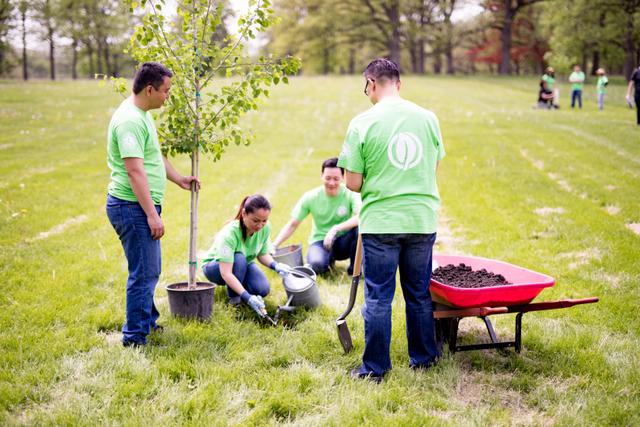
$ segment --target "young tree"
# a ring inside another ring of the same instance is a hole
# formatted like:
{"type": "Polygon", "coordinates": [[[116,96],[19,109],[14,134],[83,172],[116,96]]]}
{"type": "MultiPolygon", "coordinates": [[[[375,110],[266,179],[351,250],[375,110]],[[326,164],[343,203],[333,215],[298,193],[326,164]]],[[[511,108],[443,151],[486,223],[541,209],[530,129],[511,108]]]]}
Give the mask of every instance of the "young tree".
{"type": "Polygon", "coordinates": [[[11,64],[8,58],[10,50],[10,45],[7,40],[7,38],[9,31],[12,27],[12,13],[14,6],[11,0],[0,0],[0,75],[5,74],[11,68],[11,64]]]}
{"type": "MultiPolygon", "coordinates": [[[[177,2],[177,14],[182,25],[177,29],[162,13],[164,0],[129,0],[130,9],[147,8],[141,24],[136,27],[130,43],[130,52],[139,62],[152,61],[162,62],[174,72],[173,87],[167,103],[160,114],[158,133],[164,154],[190,154],[193,176],[198,176],[200,150],[208,154],[214,161],[219,160],[229,144],[248,145],[253,138],[239,127],[238,122],[242,114],[258,108],[257,99],[269,95],[269,86],[288,81],[287,76],[297,73],[300,64],[296,58],[277,59],[272,57],[262,57],[253,62],[245,53],[244,44],[273,24],[273,13],[268,0],[251,1],[248,13],[238,19],[238,31],[236,35],[229,35],[220,42],[211,43],[212,37],[222,24],[223,4],[214,0],[186,0],[177,2]],[[219,81],[213,88],[212,81],[222,75],[230,78],[219,81]]],[[[196,288],[196,246],[198,195],[194,185],[191,192],[191,218],[189,250],[189,288],[196,288]]]]}
{"type": "Polygon", "coordinates": [[[23,80],[28,80],[28,65],[27,56],[26,33],[26,24],[27,18],[28,4],[26,0],[21,0],[18,5],[18,9],[20,13],[21,27],[22,51],[22,68],[23,80]]]}

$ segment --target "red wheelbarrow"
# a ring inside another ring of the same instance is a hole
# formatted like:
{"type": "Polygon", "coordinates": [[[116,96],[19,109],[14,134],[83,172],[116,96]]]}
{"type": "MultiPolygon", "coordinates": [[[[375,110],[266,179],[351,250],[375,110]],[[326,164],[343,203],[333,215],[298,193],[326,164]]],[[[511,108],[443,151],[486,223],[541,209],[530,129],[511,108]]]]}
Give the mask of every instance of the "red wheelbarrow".
{"type": "Polygon", "coordinates": [[[434,255],[434,259],[440,266],[463,263],[475,270],[485,269],[493,274],[501,274],[512,285],[507,285],[479,288],[463,288],[447,285],[432,279],[430,283],[430,289],[435,308],[433,313],[436,325],[436,337],[440,345],[448,344],[450,352],[486,349],[501,349],[513,346],[518,353],[521,349],[522,315],[527,312],[548,310],[571,307],[577,305],[598,302],[599,298],[569,299],[532,303],[533,299],[545,288],[553,286],[555,282],[553,277],[504,262],[480,257],[445,255],[434,255]],[[491,342],[466,345],[457,345],[458,323],[465,317],[478,317],[484,321],[491,342]],[[517,313],[515,320],[515,337],[513,341],[499,341],[488,315],[517,313]]]}

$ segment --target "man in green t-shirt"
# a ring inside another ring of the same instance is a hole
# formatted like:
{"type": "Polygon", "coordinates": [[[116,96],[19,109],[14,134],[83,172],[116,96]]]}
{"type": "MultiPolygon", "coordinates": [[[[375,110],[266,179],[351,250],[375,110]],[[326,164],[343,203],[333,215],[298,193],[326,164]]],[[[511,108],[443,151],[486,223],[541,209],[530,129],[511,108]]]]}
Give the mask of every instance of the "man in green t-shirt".
{"type": "Polygon", "coordinates": [[[107,216],[120,239],[128,262],[128,277],[126,287],[126,321],[122,329],[123,334],[122,341],[124,346],[140,346],[146,344],[146,338],[150,331],[160,328],[156,323],[159,314],[152,299],[161,269],[160,239],[164,233],[164,226],[160,216],[167,178],[182,188],[188,190],[195,184],[198,189],[200,184],[196,177],[180,175],[161,153],[154,121],[148,110],[160,108],[167,99],[171,85],[172,73],[161,64],[150,62],[141,65],[134,78],[132,95],[122,102],[111,118],[108,131],[107,148],[107,162],[111,172],[106,209],[107,216]]]}
{"type": "Polygon", "coordinates": [[[559,89],[555,85],[555,72],[553,67],[547,67],[541,79],[542,81],[546,82],[547,89],[552,93],[553,97],[551,102],[554,108],[559,109],[559,100],[560,98],[559,93],[559,89]]]}
{"type": "Polygon", "coordinates": [[[343,182],[344,169],[337,166],[338,158],[330,158],[323,162],[321,170],[321,178],[323,185],[307,192],[298,201],[291,214],[291,219],[280,232],[273,243],[276,248],[286,241],[294,232],[303,220],[311,213],[313,220],[313,225],[309,241],[307,260],[315,272],[319,274],[326,272],[333,261],[349,259],[348,273],[352,275],[358,230],[358,215],[361,203],[360,196],[344,187],[343,182]]]}
{"type": "Polygon", "coordinates": [[[437,215],[440,199],[436,182],[437,163],[445,156],[438,119],[432,112],[401,98],[399,92],[401,84],[398,65],[388,59],[375,59],[364,70],[365,92],[374,106],[354,118],[349,125],[338,166],[346,168],[346,182],[349,189],[361,193],[363,206],[360,215],[360,231],[362,235],[364,262],[365,302],[362,311],[365,323],[365,346],[361,367],[350,372],[353,378],[368,378],[378,382],[391,367],[389,352],[391,337],[391,308],[396,286],[396,269],[400,269],[400,281],[406,305],[406,327],[410,367],[418,369],[431,367],[438,357],[429,289],[432,261],[432,250],[436,235],[437,215]]]}
{"type": "Polygon", "coordinates": [[[608,84],[608,78],[606,75],[604,68],[600,68],[595,72],[598,76],[597,85],[597,101],[599,110],[603,110],[604,106],[605,89],[608,84]]]}
{"type": "Polygon", "coordinates": [[[585,75],[582,71],[580,65],[574,65],[574,71],[569,75],[569,80],[572,84],[571,108],[574,108],[577,99],[580,108],[582,108],[582,92],[585,79],[585,75]]]}

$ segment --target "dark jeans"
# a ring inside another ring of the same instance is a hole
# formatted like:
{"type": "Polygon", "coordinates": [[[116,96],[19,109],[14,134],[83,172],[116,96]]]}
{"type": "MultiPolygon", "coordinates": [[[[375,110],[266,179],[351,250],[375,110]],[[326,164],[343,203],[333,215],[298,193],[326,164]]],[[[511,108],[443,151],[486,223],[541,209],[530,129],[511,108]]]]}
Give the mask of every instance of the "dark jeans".
{"type": "MultiPolygon", "coordinates": [[[[262,296],[263,297],[269,294],[270,290],[270,286],[265,274],[254,262],[247,264],[246,257],[240,252],[235,252],[232,272],[249,294],[262,296]]],[[[220,265],[218,261],[210,261],[202,267],[204,275],[212,282],[221,285],[226,285],[220,273],[220,265]]],[[[240,296],[227,285],[227,291],[229,298],[240,296]]]]}
{"type": "Polygon", "coordinates": [[[431,275],[432,257],[432,250],[435,240],[435,234],[363,234],[365,297],[365,303],[362,309],[365,325],[365,346],[360,373],[381,376],[391,369],[390,353],[392,304],[396,287],[396,269],[400,269],[400,281],[406,306],[406,329],[410,366],[428,366],[434,363],[438,355],[436,343],[429,283],[431,275]]]}
{"type": "MultiPolygon", "coordinates": [[[[161,270],[161,257],[160,240],[152,239],[146,215],[139,203],[126,201],[107,195],[106,213],[122,244],[128,263],[128,277],[126,287],[126,321],[122,328],[123,338],[123,343],[146,344],[146,337],[151,329],[155,329],[159,313],[153,301],[154,292],[161,270]]],[[[161,206],[156,205],[157,213],[161,214],[161,206]]]]}
{"type": "Polygon", "coordinates": [[[309,246],[307,254],[307,261],[311,267],[318,275],[328,271],[330,264],[336,260],[350,259],[350,263],[347,271],[351,276],[353,269],[353,265],[358,234],[358,227],[355,227],[344,234],[336,238],[330,251],[326,250],[323,245],[323,241],[316,241],[309,246]]]}
{"type": "Polygon", "coordinates": [[[636,107],[637,117],[637,124],[640,125],[640,92],[636,92],[634,98],[635,103],[636,107]]]}
{"type": "Polygon", "coordinates": [[[579,108],[582,108],[582,90],[572,90],[571,101],[571,106],[573,109],[575,105],[575,101],[577,100],[579,105],[579,108]]]}

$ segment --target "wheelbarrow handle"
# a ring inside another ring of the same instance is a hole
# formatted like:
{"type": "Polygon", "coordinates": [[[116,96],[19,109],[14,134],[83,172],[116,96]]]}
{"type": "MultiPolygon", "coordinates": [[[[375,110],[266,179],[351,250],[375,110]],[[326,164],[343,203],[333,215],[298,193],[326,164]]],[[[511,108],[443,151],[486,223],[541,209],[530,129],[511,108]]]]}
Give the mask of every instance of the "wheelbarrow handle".
{"type": "Polygon", "coordinates": [[[345,311],[338,317],[337,321],[344,320],[349,314],[352,310],[356,300],[358,285],[361,273],[362,257],[362,238],[360,234],[358,234],[355,257],[354,262],[353,272],[348,305],[345,311]]]}

